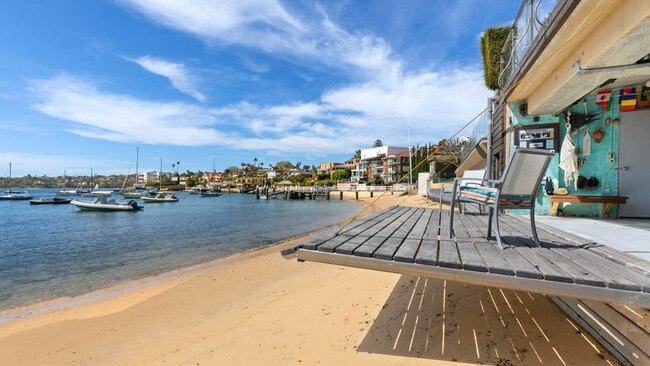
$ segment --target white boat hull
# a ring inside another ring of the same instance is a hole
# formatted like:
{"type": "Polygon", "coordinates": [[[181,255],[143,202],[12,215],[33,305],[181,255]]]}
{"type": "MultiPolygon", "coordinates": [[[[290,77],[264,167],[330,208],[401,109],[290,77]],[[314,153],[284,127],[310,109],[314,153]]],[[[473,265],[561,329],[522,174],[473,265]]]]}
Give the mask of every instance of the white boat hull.
{"type": "Polygon", "coordinates": [[[88,202],[75,200],[73,200],[69,203],[84,211],[136,211],[140,209],[134,206],[125,203],[121,204],[117,203],[113,204],[109,204],[88,202]]]}
{"type": "Polygon", "coordinates": [[[140,199],[145,203],[164,203],[168,202],[169,203],[174,202],[178,202],[178,199],[171,199],[165,198],[163,199],[151,197],[141,197],[140,199]]]}

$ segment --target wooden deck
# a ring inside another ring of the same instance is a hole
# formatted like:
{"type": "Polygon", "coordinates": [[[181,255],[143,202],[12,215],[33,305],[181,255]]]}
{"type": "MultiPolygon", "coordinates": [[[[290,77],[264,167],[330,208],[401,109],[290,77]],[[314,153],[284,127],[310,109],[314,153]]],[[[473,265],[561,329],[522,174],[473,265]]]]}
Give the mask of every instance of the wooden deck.
{"type": "Polygon", "coordinates": [[[509,246],[501,251],[494,240],[484,238],[487,222],[487,215],[468,214],[456,216],[454,238],[448,238],[449,212],[439,210],[394,206],[375,215],[353,223],[339,233],[331,232],[282,253],[287,257],[295,257],[299,260],[313,261],[464,282],[486,286],[528,291],[543,294],[650,308],[650,266],[647,262],[634,259],[608,247],[582,241],[569,235],[538,226],[538,233],[543,247],[536,247],[532,240],[528,220],[508,215],[501,216],[502,239],[509,246]]]}

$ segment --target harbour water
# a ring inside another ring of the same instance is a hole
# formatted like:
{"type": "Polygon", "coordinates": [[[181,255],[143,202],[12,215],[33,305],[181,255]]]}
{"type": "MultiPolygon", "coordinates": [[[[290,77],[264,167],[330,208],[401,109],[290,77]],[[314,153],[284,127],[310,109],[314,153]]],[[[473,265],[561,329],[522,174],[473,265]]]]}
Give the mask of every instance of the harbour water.
{"type": "MultiPolygon", "coordinates": [[[[144,212],[82,212],[72,205],[54,205],[32,206],[26,201],[0,201],[0,310],[64,296],[73,296],[121,282],[195,264],[261,246],[322,227],[340,222],[358,212],[359,206],[355,202],[332,200],[297,201],[280,199],[256,200],[254,195],[226,194],[216,198],[204,198],[179,192],[179,202],[144,204],[144,212]]],[[[29,190],[35,198],[53,196],[56,190],[29,190]]]]}

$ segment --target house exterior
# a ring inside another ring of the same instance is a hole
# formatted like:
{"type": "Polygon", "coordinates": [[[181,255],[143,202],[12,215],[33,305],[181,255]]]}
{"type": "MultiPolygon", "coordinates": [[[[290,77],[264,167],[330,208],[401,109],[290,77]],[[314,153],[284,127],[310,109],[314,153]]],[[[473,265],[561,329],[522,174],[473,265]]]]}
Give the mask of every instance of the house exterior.
{"type": "Polygon", "coordinates": [[[141,173],[141,177],[138,182],[141,182],[147,185],[157,184],[159,181],[159,172],[157,171],[151,171],[147,172],[141,173]]]}
{"type": "Polygon", "coordinates": [[[331,174],[335,169],[336,171],[335,167],[342,165],[341,163],[331,162],[321,162],[317,170],[317,174],[322,175],[322,174],[326,174],[331,176],[331,174]]]}
{"type": "MultiPolygon", "coordinates": [[[[640,182],[650,178],[644,157],[650,154],[649,102],[650,70],[650,0],[616,0],[598,1],[562,0],[555,2],[536,0],[524,0],[512,28],[526,31],[513,32],[503,51],[499,95],[489,102],[491,111],[488,132],[491,144],[486,159],[494,179],[500,175],[516,147],[529,147],[552,150],[556,153],[546,174],[555,187],[567,188],[571,195],[622,196],[629,197],[628,203],[610,211],[608,216],[650,217],[650,196],[638,188],[640,182]],[[559,151],[567,133],[579,152],[579,176],[597,179],[598,185],[594,187],[577,186],[559,166],[559,151]],[[549,6],[539,6],[540,1],[549,6]]],[[[564,205],[563,215],[596,216],[601,214],[601,204],[564,205]]],[[[542,188],[536,205],[538,214],[550,214],[551,201],[542,188]]]]}
{"type": "Polygon", "coordinates": [[[355,183],[372,181],[375,175],[379,175],[383,178],[385,175],[384,163],[383,158],[392,155],[408,152],[408,148],[404,147],[388,146],[379,147],[366,149],[362,149],[360,158],[352,172],[351,178],[351,182],[355,183]]]}
{"type": "Polygon", "coordinates": [[[407,151],[387,156],[382,158],[383,164],[383,174],[382,178],[385,184],[393,184],[399,182],[402,177],[410,172],[409,163],[410,153],[407,151]]]}
{"type": "Polygon", "coordinates": [[[223,181],[225,177],[223,173],[219,172],[205,172],[203,175],[202,179],[210,183],[216,183],[221,182],[223,181]]]}

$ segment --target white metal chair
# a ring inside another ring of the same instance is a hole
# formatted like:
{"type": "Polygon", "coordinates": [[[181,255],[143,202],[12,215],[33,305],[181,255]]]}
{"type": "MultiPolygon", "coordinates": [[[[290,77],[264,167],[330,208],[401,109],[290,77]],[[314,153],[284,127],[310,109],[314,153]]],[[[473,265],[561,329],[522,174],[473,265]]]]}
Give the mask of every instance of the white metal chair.
{"type": "Polygon", "coordinates": [[[494,215],[496,226],[496,237],[499,247],[503,249],[499,225],[499,209],[529,209],[532,233],[535,243],[540,246],[535,224],[535,199],[542,179],[554,154],[553,151],[537,149],[519,148],[516,149],[504,171],[501,180],[493,180],[482,178],[471,179],[467,178],[457,178],[454,183],[450,212],[451,216],[450,220],[449,237],[453,235],[454,206],[457,196],[464,201],[480,204],[489,208],[489,218],[486,238],[491,237],[492,219],[494,215]],[[471,180],[485,184],[479,187],[466,185],[462,186],[457,183],[463,180],[471,180]]]}

